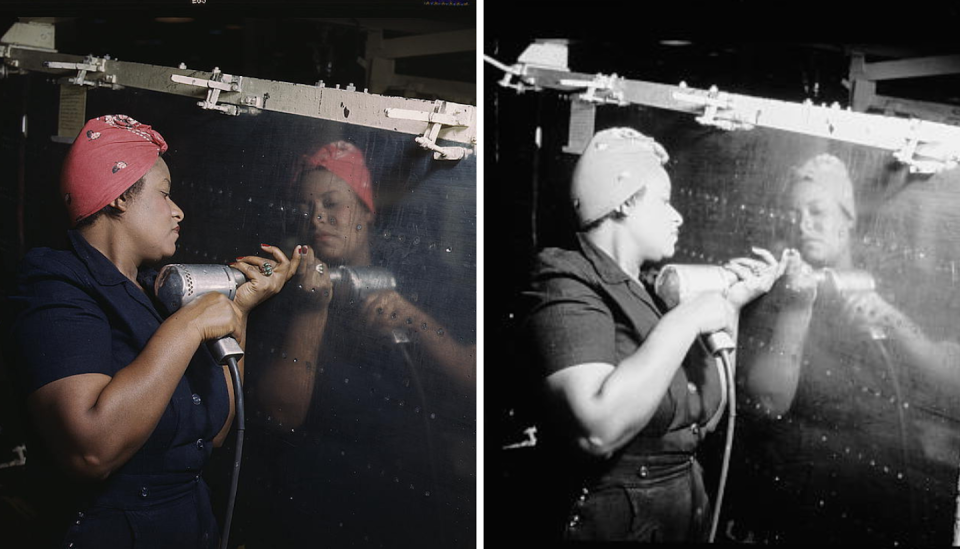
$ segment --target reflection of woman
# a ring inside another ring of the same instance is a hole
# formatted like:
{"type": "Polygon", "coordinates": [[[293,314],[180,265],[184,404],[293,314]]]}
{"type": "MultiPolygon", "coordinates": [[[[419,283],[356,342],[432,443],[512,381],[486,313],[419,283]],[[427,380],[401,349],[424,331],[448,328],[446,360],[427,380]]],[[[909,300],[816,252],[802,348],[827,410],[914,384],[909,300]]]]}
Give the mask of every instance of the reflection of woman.
{"type": "Polygon", "coordinates": [[[156,272],[142,265],[174,255],[184,213],[171,198],[171,175],[161,155],[168,147],[158,132],[122,114],[93,119],[86,124],[67,155],[62,174],[62,190],[74,229],[69,232],[70,250],[33,249],[24,259],[18,295],[12,299],[18,313],[13,332],[16,348],[16,365],[42,451],[31,449],[30,466],[57,466],[34,473],[53,491],[41,497],[52,508],[43,515],[51,521],[49,543],[65,547],[216,547],[219,534],[201,473],[213,447],[221,445],[232,423],[234,403],[228,369],[217,364],[202,343],[231,333],[243,346],[247,314],[261,302],[277,292],[297,267],[299,257],[291,263],[278,248],[262,247],[276,259],[276,266],[259,257],[243,257],[234,265],[251,281],[241,286],[233,303],[220,293],[205,294],[165,319],[153,300],[152,289],[156,272]]]}
{"type": "Polygon", "coordinates": [[[917,389],[909,384],[922,378],[946,380],[956,373],[954,344],[933,345],[912,322],[874,291],[839,292],[816,276],[824,267],[842,274],[855,268],[851,242],[856,220],[853,186],[844,164],[834,156],[822,154],[792,170],[788,197],[798,223],[795,243],[800,253],[790,255],[783,281],[775,287],[767,302],[776,308],[769,342],[743,361],[747,387],[758,408],[776,419],[766,445],[774,454],[767,456],[775,470],[777,488],[790,503],[783,523],[775,525],[789,541],[838,541],[917,542],[928,540],[929,530],[911,521],[912,489],[935,482],[916,468],[924,458],[916,452],[923,445],[907,422],[911,412],[905,391],[917,389]],[[921,369],[922,373],[900,371],[899,363],[921,369]]]}
{"type": "Polygon", "coordinates": [[[663,167],[667,153],[653,140],[629,128],[614,128],[596,133],[574,170],[572,196],[581,228],[576,249],[549,248],[540,253],[528,297],[532,300],[527,324],[541,366],[559,436],[571,446],[567,454],[553,456],[554,463],[569,456],[573,463],[559,467],[558,483],[574,476],[573,495],[577,497],[568,514],[565,536],[568,540],[705,541],[711,515],[700,467],[693,455],[707,431],[713,430],[722,412],[720,383],[714,363],[693,345],[698,334],[735,329],[737,310],[769,288],[780,272],[776,261],[766,250],[757,250],[765,261],[740,257],[726,265],[741,279],[725,293],[703,293],[664,313],[639,278],[642,265],[672,256],[682,218],[670,203],[671,181],[663,167]]]}
{"type": "MultiPolygon", "coordinates": [[[[290,477],[279,481],[280,503],[291,507],[284,513],[282,530],[294,544],[306,539],[326,538],[334,545],[366,539],[389,546],[437,545],[444,527],[437,484],[453,465],[439,456],[445,455],[438,427],[425,427],[428,412],[434,425],[441,424],[434,413],[444,402],[453,404],[455,413],[471,417],[475,387],[475,347],[459,343],[447,328],[400,293],[422,297],[443,289],[424,287],[425,281],[399,279],[399,289],[374,293],[358,304],[339,298],[329,274],[339,266],[396,268],[384,263],[370,240],[376,213],[370,175],[361,150],[341,140],[325,146],[303,160],[296,191],[309,216],[309,241],[294,285],[280,296],[288,301],[292,317],[282,349],[287,359],[278,359],[259,381],[256,395],[276,428],[293,434],[295,448],[281,458],[290,477]]],[[[276,540],[277,531],[271,527],[268,535],[276,540]]]]}

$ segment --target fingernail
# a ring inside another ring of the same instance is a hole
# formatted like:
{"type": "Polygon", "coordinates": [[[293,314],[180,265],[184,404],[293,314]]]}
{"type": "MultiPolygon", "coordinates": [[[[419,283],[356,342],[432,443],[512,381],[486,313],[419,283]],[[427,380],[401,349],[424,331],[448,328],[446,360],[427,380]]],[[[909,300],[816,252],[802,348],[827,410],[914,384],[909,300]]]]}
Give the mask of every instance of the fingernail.
{"type": "Polygon", "coordinates": [[[239,261],[239,260],[243,259],[243,256],[241,256],[236,258],[235,257],[235,261],[239,261]]]}
{"type": "Polygon", "coordinates": [[[272,247],[271,245],[267,244],[265,244],[261,243],[260,246],[263,247],[272,247]]]}
{"type": "Polygon", "coordinates": [[[301,248],[300,252],[303,256],[304,255],[306,254],[308,250],[308,246],[306,245],[302,245],[301,248]]]}

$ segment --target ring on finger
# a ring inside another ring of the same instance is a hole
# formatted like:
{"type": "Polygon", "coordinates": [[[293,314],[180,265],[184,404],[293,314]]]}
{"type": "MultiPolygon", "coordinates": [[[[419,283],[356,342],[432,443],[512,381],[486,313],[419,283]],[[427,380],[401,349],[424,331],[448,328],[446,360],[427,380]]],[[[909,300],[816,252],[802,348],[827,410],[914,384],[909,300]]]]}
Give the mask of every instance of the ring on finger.
{"type": "Polygon", "coordinates": [[[273,266],[270,262],[265,262],[260,269],[263,275],[267,277],[272,276],[273,272],[273,266]]]}
{"type": "Polygon", "coordinates": [[[315,268],[316,272],[321,275],[323,275],[325,269],[323,263],[318,263],[315,268]]]}

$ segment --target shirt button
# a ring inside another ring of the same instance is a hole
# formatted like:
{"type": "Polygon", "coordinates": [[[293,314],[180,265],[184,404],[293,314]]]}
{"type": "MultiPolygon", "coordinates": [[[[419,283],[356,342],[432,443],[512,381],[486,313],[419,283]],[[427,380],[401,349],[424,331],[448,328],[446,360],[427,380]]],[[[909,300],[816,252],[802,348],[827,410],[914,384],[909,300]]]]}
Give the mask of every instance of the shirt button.
{"type": "Polygon", "coordinates": [[[649,470],[647,466],[643,465],[642,465],[639,470],[639,474],[641,478],[647,478],[649,475],[649,470]]]}
{"type": "Polygon", "coordinates": [[[140,496],[143,498],[145,498],[147,497],[149,492],[147,487],[142,487],[140,492],[140,496]]]}
{"type": "Polygon", "coordinates": [[[694,423],[695,424],[692,424],[690,428],[692,433],[696,436],[700,436],[700,427],[698,424],[694,423]]]}
{"type": "Polygon", "coordinates": [[[200,396],[198,394],[194,393],[192,396],[193,404],[197,405],[201,404],[202,400],[200,396]]]}
{"type": "Polygon", "coordinates": [[[688,390],[691,394],[696,394],[698,390],[696,385],[692,382],[688,382],[687,386],[688,390]]]}
{"type": "Polygon", "coordinates": [[[203,439],[199,439],[196,441],[196,445],[198,449],[198,450],[202,450],[204,447],[204,443],[203,439]]]}

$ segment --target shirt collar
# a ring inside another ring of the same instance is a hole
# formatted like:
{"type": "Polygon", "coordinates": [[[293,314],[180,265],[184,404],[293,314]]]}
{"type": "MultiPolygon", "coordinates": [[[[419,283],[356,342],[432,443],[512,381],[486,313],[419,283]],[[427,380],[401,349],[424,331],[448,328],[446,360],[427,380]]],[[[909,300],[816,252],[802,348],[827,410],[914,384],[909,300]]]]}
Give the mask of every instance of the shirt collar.
{"type": "Polygon", "coordinates": [[[68,236],[72,246],[78,256],[85,264],[95,279],[99,284],[108,286],[120,284],[128,280],[111,261],[110,261],[98,250],[88,243],[79,231],[72,229],[68,231],[68,236]]]}
{"type": "Polygon", "coordinates": [[[594,268],[604,282],[609,283],[619,283],[632,279],[611,257],[589,240],[584,232],[578,232],[577,237],[584,255],[594,268]]]}
{"type": "Polygon", "coordinates": [[[583,232],[578,232],[577,237],[584,255],[604,282],[608,284],[626,283],[633,292],[660,316],[662,309],[644,283],[633,278],[620,267],[611,257],[589,240],[583,232]]]}

